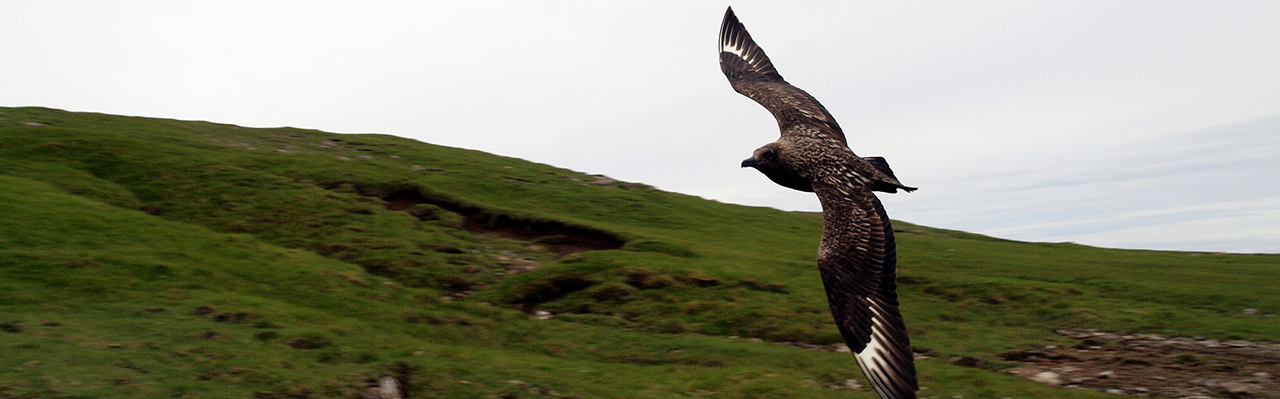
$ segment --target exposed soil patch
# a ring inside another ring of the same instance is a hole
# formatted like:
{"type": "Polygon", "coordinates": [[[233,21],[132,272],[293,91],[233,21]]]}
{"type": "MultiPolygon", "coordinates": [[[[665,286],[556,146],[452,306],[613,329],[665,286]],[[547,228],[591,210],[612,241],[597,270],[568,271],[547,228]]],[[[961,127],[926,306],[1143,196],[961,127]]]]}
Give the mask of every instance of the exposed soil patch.
{"type": "Polygon", "coordinates": [[[544,277],[524,285],[517,289],[512,295],[509,302],[522,305],[522,309],[532,313],[538,304],[549,302],[600,283],[601,282],[588,276],[575,274],[558,274],[544,277]]]}
{"type": "Polygon", "coordinates": [[[1094,330],[1058,330],[1059,334],[1080,340],[1078,344],[1068,347],[1048,346],[1038,351],[1016,351],[999,354],[1002,359],[1019,362],[1024,365],[1004,372],[1025,377],[1042,383],[1070,388],[1092,389],[1117,394],[1141,397],[1193,398],[1280,398],[1280,344],[1243,341],[1220,341],[1201,338],[1169,337],[1152,334],[1125,335],[1094,330]]]}
{"type": "Polygon", "coordinates": [[[610,233],[586,227],[570,225],[559,221],[535,220],[499,213],[446,198],[435,198],[423,194],[423,190],[415,186],[394,187],[371,185],[354,185],[360,194],[384,199],[388,209],[407,211],[424,220],[431,220],[448,217],[418,206],[425,204],[461,216],[461,222],[458,227],[473,232],[493,234],[505,238],[534,242],[546,246],[552,252],[565,255],[586,251],[616,249],[621,248],[626,241],[610,233]]]}
{"type": "Polygon", "coordinates": [[[606,233],[596,230],[567,225],[553,221],[532,221],[516,219],[506,215],[486,215],[479,212],[470,214],[459,212],[464,218],[463,228],[469,231],[488,233],[511,239],[534,242],[548,246],[549,250],[558,254],[565,255],[586,251],[616,249],[621,248],[625,241],[606,233]]]}

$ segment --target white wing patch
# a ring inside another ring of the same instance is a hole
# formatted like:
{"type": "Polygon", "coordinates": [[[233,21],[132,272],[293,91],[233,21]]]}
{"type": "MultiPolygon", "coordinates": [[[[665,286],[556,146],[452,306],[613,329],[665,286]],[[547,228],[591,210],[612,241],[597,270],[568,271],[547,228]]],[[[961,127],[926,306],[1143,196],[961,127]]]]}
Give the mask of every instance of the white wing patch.
{"type": "Polygon", "coordinates": [[[741,58],[746,59],[743,53],[743,49],[741,47],[726,43],[722,48],[722,52],[728,52],[736,55],[741,58]]]}
{"type": "Polygon", "coordinates": [[[871,321],[872,327],[870,340],[862,352],[855,354],[855,358],[880,396],[884,398],[893,398],[892,394],[885,385],[888,381],[887,363],[884,355],[888,348],[881,343],[886,333],[882,323],[883,317],[873,305],[867,308],[872,315],[871,321]]]}

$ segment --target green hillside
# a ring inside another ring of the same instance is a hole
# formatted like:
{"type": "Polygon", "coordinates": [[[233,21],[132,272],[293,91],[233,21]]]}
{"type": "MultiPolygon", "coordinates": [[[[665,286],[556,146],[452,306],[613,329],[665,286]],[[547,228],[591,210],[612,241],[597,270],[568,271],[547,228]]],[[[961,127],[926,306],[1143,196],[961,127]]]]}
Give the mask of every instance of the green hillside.
{"type": "MultiPolygon", "coordinates": [[[[67,112],[43,108],[0,108],[0,351],[0,398],[127,397],[271,398],[358,397],[382,375],[398,377],[411,398],[533,397],[626,398],[875,398],[872,391],[844,389],[847,379],[866,383],[850,354],[800,348],[838,343],[814,262],[822,221],[810,214],[725,204],[526,161],[381,135],[343,135],[296,128],[254,129],[221,124],[67,112]],[[550,312],[549,320],[525,312],[550,312]]],[[[998,371],[1018,364],[998,354],[1075,343],[1055,329],[1084,329],[1258,341],[1280,341],[1280,256],[1115,250],[1064,244],[1022,243],[896,222],[903,310],[916,348],[923,398],[1096,398],[1103,392],[1052,387],[998,371]]]]}

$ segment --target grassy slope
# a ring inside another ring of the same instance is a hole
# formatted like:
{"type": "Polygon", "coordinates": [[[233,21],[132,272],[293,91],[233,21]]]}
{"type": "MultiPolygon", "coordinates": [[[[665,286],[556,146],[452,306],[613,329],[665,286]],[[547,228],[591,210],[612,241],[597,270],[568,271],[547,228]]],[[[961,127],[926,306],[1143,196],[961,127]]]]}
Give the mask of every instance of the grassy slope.
{"type": "MultiPolygon", "coordinates": [[[[338,135],[299,129],[249,129],[217,124],[72,113],[38,108],[0,108],[0,211],[0,321],[19,332],[0,332],[0,397],[123,396],[258,397],[353,397],[373,376],[406,375],[413,397],[537,396],[550,393],[586,397],[874,397],[873,393],[827,389],[824,385],[862,378],[850,356],[726,338],[731,335],[778,341],[838,342],[812,260],[822,222],[809,215],[722,204],[673,193],[582,184],[593,177],[544,165],[381,135],[338,135]],[[423,222],[405,212],[388,210],[377,196],[410,188],[427,197],[514,219],[550,220],[598,229],[629,240],[623,249],[558,256],[522,242],[457,229],[457,215],[442,211],[440,220],[423,222]],[[520,298],[560,296],[540,307],[558,314],[552,321],[535,320],[511,308],[520,298]],[[504,264],[506,258],[531,259],[544,267],[513,276],[504,264]],[[590,282],[581,291],[556,293],[556,281],[590,282]],[[473,291],[461,300],[443,301],[442,296],[473,291]]],[[[955,367],[942,359],[970,355],[1000,366],[996,353],[1059,342],[1052,329],[1069,326],[1274,341],[1280,334],[1276,318],[1241,315],[1241,308],[1280,312],[1278,257],[1109,250],[1066,244],[1022,244],[898,222],[903,306],[916,346],[936,356],[920,362],[924,397],[1097,397],[1096,393],[1050,389],[986,369],[955,367]]]]}

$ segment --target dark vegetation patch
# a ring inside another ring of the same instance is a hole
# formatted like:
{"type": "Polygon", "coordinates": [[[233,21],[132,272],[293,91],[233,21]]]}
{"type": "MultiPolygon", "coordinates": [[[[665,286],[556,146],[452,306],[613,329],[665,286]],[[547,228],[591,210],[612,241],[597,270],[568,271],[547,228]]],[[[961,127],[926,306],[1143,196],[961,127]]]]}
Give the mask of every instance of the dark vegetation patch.
{"type": "MultiPolygon", "coordinates": [[[[586,251],[619,249],[627,242],[613,234],[596,229],[568,224],[560,221],[536,219],[498,212],[462,202],[414,185],[385,185],[342,182],[326,185],[331,189],[345,185],[350,186],[357,194],[383,199],[388,209],[405,211],[425,222],[435,222],[447,227],[461,228],[473,232],[493,234],[501,237],[547,245],[552,252],[565,255],[586,251]]],[[[672,245],[656,247],[658,252],[673,252],[682,256],[692,256],[692,252],[672,245]]]]}
{"type": "Polygon", "coordinates": [[[660,253],[673,256],[689,258],[694,258],[699,255],[691,249],[684,246],[661,241],[645,240],[635,240],[627,243],[624,249],[631,251],[660,253]]]}
{"type": "Polygon", "coordinates": [[[625,283],[639,289],[660,289],[670,287],[675,283],[675,279],[671,275],[660,274],[648,268],[636,267],[624,269],[620,271],[624,278],[625,283]]]}
{"type": "Polygon", "coordinates": [[[540,278],[520,286],[514,290],[509,302],[515,304],[538,304],[553,301],[570,294],[587,288],[599,283],[600,281],[587,275],[575,273],[571,274],[557,274],[540,278]]]}
{"type": "Polygon", "coordinates": [[[963,367],[976,368],[989,368],[988,364],[984,361],[980,359],[974,357],[964,356],[958,356],[949,359],[950,363],[959,366],[963,367]]]}
{"type": "Polygon", "coordinates": [[[436,277],[437,286],[438,285],[451,292],[460,292],[472,290],[475,284],[471,281],[461,277],[449,275],[436,277]]]}
{"type": "Polygon", "coordinates": [[[760,291],[786,294],[790,292],[785,283],[777,282],[762,282],[751,278],[740,280],[741,285],[753,290],[760,291]]]}
{"type": "Polygon", "coordinates": [[[226,312],[214,316],[213,320],[216,322],[224,322],[236,324],[242,323],[257,316],[248,312],[226,312]]]}
{"type": "Polygon", "coordinates": [[[461,249],[453,246],[443,245],[432,245],[428,247],[433,251],[441,253],[450,254],[462,254],[466,252],[461,249]]]}
{"type": "Polygon", "coordinates": [[[589,296],[596,301],[620,303],[627,301],[635,289],[627,285],[613,283],[599,286],[593,289],[589,292],[589,296]]]}
{"type": "Polygon", "coordinates": [[[676,277],[681,282],[699,287],[711,287],[721,285],[721,279],[709,275],[699,271],[695,271],[690,273],[681,275],[676,277]]]}
{"type": "Polygon", "coordinates": [[[283,326],[269,321],[261,320],[254,323],[253,326],[254,328],[267,329],[275,329],[282,328],[283,326]]]}
{"type": "Polygon", "coordinates": [[[310,334],[297,337],[289,341],[288,345],[296,349],[308,350],[325,348],[334,345],[333,340],[329,337],[317,334],[310,334]]]}

